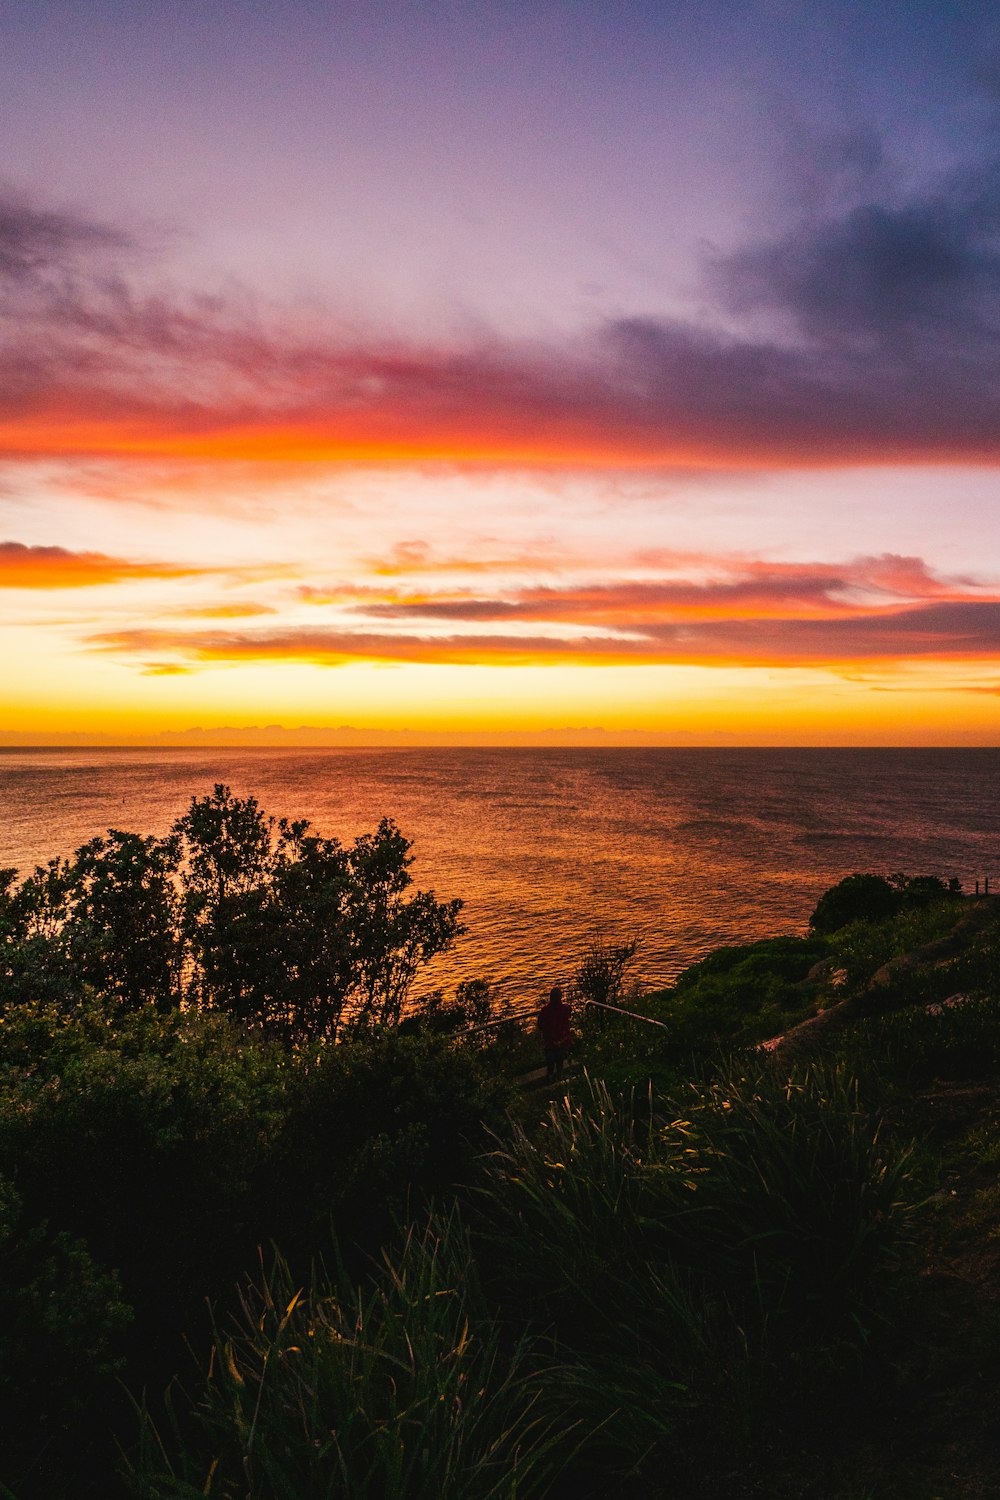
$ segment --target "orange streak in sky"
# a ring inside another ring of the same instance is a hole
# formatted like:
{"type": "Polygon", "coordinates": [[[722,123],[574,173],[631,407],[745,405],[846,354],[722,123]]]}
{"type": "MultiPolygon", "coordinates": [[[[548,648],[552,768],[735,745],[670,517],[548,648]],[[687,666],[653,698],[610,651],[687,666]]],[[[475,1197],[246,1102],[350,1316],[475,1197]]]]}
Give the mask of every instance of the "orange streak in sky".
{"type": "Polygon", "coordinates": [[[748,436],[685,439],[650,431],[634,430],[620,435],[602,433],[583,423],[526,419],[521,431],[501,419],[494,430],[484,423],[472,430],[448,417],[430,413],[423,421],[411,413],[361,412],[304,415],[300,420],[280,424],[248,414],[246,419],[226,424],[208,421],[205,413],[167,414],[155,411],[104,418],[56,409],[26,418],[0,419],[0,451],[11,457],[124,457],[272,463],[327,463],[390,466],[427,462],[444,462],[476,467],[511,466],[588,469],[727,468],[745,470],[799,466],[821,468],[852,464],[889,464],[918,458],[925,463],[975,463],[996,460],[994,452],[938,451],[928,455],[911,443],[878,448],[873,441],[853,442],[844,450],[802,438],[765,446],[748,436]]]}
{"type": "Polygon", "coordinates": [[[68,554],[52,559],[29,557],[11,560],[0,552],[0,589],[46,590],[93,587],[131,581],[167,580],[202,576],[208,569],[155,564],[133,564],[97,554],[68,554]]]}
{"type": "Polygon", "coordinates": [[[350,431],[338,431],[331,425],[245,426],[198,431],[131,423],[38,420],[0,422],[0,450],[14,457],[61,456],[144,457],[231,461],[364,464],[394,466],[417,462],[447,462],[477,466],[511,463],[540,467],[643,468],[653,466],[715,467],[720,456],[709,448],[651,443],[641,446],[597,440],[586,434],[571,442],[562,430],[548,437],[437,432],[429,429],[399,436],[367,435],[356,426],[350,431]]]}
{"type": "Polygon", "coordinates": [[[465,637],[342,638],[328,642],[305,631],[297,637],[218,637],[139,628],[91,636],[91,647],[99,652],[129,656],[167,655],[194,664],[294,662],[333,668],[359,662],[500,667],[564,667],[686,666],[743,668],[817,667],[847,673],[915,660],[962,664],[994,659],[994,648],[958,650],[952,640],[936,644],[929,639],[919,653],[888,649],[843,658],[819,649],[788,652],[765,646],[759,651],[722,646],[716,651],[675,642],[663,646],[648,644],[631,647],[627,641],[612,641],[603,647],[583,639],[550,648],[536,639],[526,640],[523,647],[509,639],[500,641],[465,637]]]}

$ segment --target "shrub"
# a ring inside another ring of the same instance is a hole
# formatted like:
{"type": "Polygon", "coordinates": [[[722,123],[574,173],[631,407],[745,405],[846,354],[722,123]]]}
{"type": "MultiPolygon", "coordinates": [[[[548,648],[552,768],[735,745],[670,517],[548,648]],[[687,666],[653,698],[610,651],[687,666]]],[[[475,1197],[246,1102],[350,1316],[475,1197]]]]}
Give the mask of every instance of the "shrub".
{"type": "MultiPolygon", "coordinates": [[[[891,960],[944,936],[952,930],[958,918],[954,903],[946,898],[935,903],[901,907],[894,915],[879,923],[855,921],[840,929],[829,938],[830,950],[837,967],[842,971],[844,987],[847,991],[867,985],[878,969],[891,960]]],[[[911,987],[914,982],[911,975],[905,982],[911,987]]]]}
{"type": "Polygon", "coordinates": [[[547,1485],[551,1440],[538,1411],[539,1386],[529,1377],[528,1349],[518,1342],[507,1352],[482,1300],[466,1235],[453,1215],[419,1232],[411,1230],[398,1254],[387,1257],[374,1285],[357,1287],[316,1275],[307,1291],[298,1288],[280,1258],[243,1293],[240,1321],[233,1330],[218,1331],[209,1374],[192,1410],[174,1403],[175,1423],[162,1441],[147,1421],[145,1446],[135,1468],[136,1492],[146,1500],[181,1500],[207,1494],[251,1500],[297,1500],[318,1495],[356,1500],[489,1500],[540,1495],[547,1485]]]}
{"type": "Polygon", "coordinates": [[[978,997],[964,997],[949,1004],[947,999],[862,1022],[838,1041],[838,1052],[847,1066],[858,1073],[867,1088],[876,1091],[885,1084],[922,1085],[934,1078],[984,1079],[1000,1074],[1000,992],[978,997]]]}
{"type": "Polygon", "coordinates": [[[720,949],[681,973],[673,990],[665,992],[656,1013],[672,1025],[676,1043],[689,1047],[759,1041],[811,1011],[819,988],[806,983],[811,968],[830,951],[826,940],[818,937],[804,938],[785,937],[720,949]]]}
{"type": "Polygon", "coordinates": [[[600,1025],[608,1019],[608,1013],[599,1008],[606,1005],[620,1005],[623,999],[626,974],[633,963],[638,949],[638,938],[615,944],[602,937],[594,937],[572,976],[575,989],[584,1002],[597,1008],[585,1012],[588,1022],[600,1025]]]}
{"type": "Polygon", "coordinates": [[[810,927],[817,933],[833,933],[854,922],[877,923],[885,921],[901,911],[917,909],[946,899],[953,900],[961,895],[961,884],[956,878],[946,884],[936,876],[924,875],[911,877],[899,872],[890,877],[868,873],[855,873],[846,877],[823,894],[810,919],[810,927]]]}
{"type": "Polygon", "coordinates": [[[202,1297],[219,1278],[236,1275],[257,1235],[259,1206],[251,1189],[282,1114],[284,1084],[280,1053],[244,1038],[225,1019],[145,1010],[128,1015],[93,1001],[73,1015],[31,1006],[9,1014],[0,1030],[0,1170],[14,1177],[28,1226],[45,1223],[84,1240],[100,1264],[116,1268],[136,1315],[137,1342],[179,1337],[179,1321],[192,1300],[202,1297]]]}
{"type": "Polygon", "coordinates": [[[855,873],[846,877],[822,895],[810,918],[810,927],[817,933],[833,933],[855,921],[880,922],[895,914],[899,907],[899,894],[886,877],[870,873],[855,873]]]}
{"type": "Polygon", "coordinates": [[[339,1046],[325,1045],[301,1055],[290,1074],[284,1127],[274,1143],[268,1180],[260,1191],[273,1206],[274,1230],[284,1247],[311,1250],[327,1236],[332,1221],[345,1245],[358,1240],[366,1249],[376,1248],[395,1220],[408,1218],[422,1200],[446,1193],[473,1176],[490,1127],[500,1128],[511,1096],[508,1081],[489,1070],[475,1049],[451,1046],[447,1038],[425,1033],[387,1034],[357,1038],[339,1046]]]}
{"type": "Polygon", "coordinates": [[[97,1266],[83,1241],[61,1231],[53,1231],[46,1222],[26,1224],[20,1199],[10,1180],[0,1177],[0,1490],[6,1482],[17,1494],[52,1494],[58,1489],[64,1468],[80,1464],[81,1450],[89,1445],[87,1416],[97,1390],[108,1398],[110,1378],[122,1369],[122,1335],[132,1317],[115,1273],[97,1266]]]}
{"type": "Polygon", "coordinates": [[[878,1282],[898,1238],[907,1191],[908,1158],[888,1156],[844,1071],[815,1069],[789,1080],[763,1068],[728,1073],[647,1107],[591,1084],[589,1100],[552,1103],[538,1139],[518,1128],[494,1151],[480,1203],[478,1242],[490,1285],[512,1318],[525,1315],[552,1332],[555,1357],[574,1371],[560,1386],[564,1421],[575,1412],[588,1436],[583,1457],[620,1476],[677,1462],[677,1445],[695,1410],[719,1446],[774,1402],[794,1398],[809,1350],[857,1346],[864,1315],[877,1301],[878,1282]]]}
{"type": "Polygon", "coordinates": [[[873,1280],[898,1232],[908,1194],[909,1155],[882,1147],[878,1128],[860,1102],[857,1084],[844,1066],[815,1065],[787,1078],[767,1065],[730,1065],[717,1079],[690,1088],[682,1114],[665,1128],[662,1147],[671,1162],[681,1161],[703,1212],[689,1221],[694,1233],[683,1252],[692,1266],[717,1278],[745,1328],[757,1321],[761,1335],[784,1341],[806,1329],[836,1327],[844,1338],[853,1336],[852,1318],[869,1303],[873,1280]]]}

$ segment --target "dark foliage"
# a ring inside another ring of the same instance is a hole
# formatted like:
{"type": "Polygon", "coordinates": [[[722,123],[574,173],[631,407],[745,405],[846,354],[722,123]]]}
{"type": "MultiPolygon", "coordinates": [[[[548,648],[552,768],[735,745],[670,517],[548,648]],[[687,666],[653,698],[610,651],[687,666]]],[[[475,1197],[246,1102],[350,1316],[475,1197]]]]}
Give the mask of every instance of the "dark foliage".
{"type": "MultiPolygon", "coordinates": [[[[948,889],[932,877],[875,877],[892,897],[887,919],[722,950],[687,971],[672,991],[642,1002],[669,1030],[614,1015],[583,1044],[638,1094],[585,1080],[539,1122],[527,1095],[515,1123],[498,1065],[513,1054],[485,981],[428,998],[398,1025],[414,975],[456,933],[458,905],[410,890],[408,843],[388,821],[347,849],[218,788],[193,804],[165,841],[114,831],[17,885],[9,871],[0,880],[0,1482],[20,1500],[115,1500],[122,1494],[300,1500],[317,1493],[354,1497],[707,1494],[761,1446],[792,1410],[824,1401],[832,1378],[862,1365],[907,1218],[907,1153],[886,1149],[870,1108],[893,1088],[946,1071],[996,1071],[996,933],[912,983],[938,1002],[960,983],[975,999],[870,1024],[840,1046],[851,1067],[819,1065],[789,1077],[757,1059],[719,1065],[718,1043],[755,1042],[812,1008],[833,964],[858,973],[952,925],[948,889]],[[125,1481],[118,1449],[135,1451],[136,1417],[127,1392],[145,1409],[139,1455],[125,1481]],[[170,1381],[195,1352],[201,1372],[185,1398],[170,1381]],[[646,1078],[674,1076],[682,1058],[689,1082],[656,1095],[646,1078]]],[[[621,986],[628,946],[595,954],[588,982],[621,986]]]]}
{"type": "Polygon", "coordinates": [[[127,1012],[93,1000],[71,1012],[54,1005],[10,1009],[0,1029],[0,1182],[6,1183],[0,1265],[3,1352],[19,1397],[5,1412],[0,1477],[20,1500],[86,1492],[90,1482],[106,1497],[116,1441],[128,1441],[131,1418],[116,1377],[118,1371],[133,1390],[161,1391],[184,1359],[184,1338],[207,1339],[206,1297],[230,1301],[235,1283],[256,1261],[257,1247],[278,1240],[305,1270],[336,1227],[344,1255],[361,1267],[376,1253],[394,1214],[417,1210],[430,1194],[448,1195],[473,1175],[488,1125],[502,1122],[507,1090],[485,1078],[477,1054],[430,1036],[367,1036],[294,1054],[250,1036],[225,1017],[147,1009],[127,1012]]]}
{"type": "Polygon", "coordinates": [[[13,871],[0,872],[0,1007],[26,1001],[55,1001],[71,1009],[86,985],[125,1010],[152,1004],[163,1011],[182,1003],[220,1012],[288,1043],[338,1036],[343,1030],[397,1025],[419,967],[449,946],[460,932],[458,900],[439,902],[432,892],[412,891],[410,844],[389,819],[348,847],[312,833],[307,821],[274,823],[251,797],[241,799],[219,784],[208,797],[196,798],[165,840],[114,830],[82,847],[72,860],[55,859],[15,887],[13,871]]]}
{"type": "Polygon", "coordinates": [[[855,873],[848,876],[823,894],[810,919],[810,926],[816,933],[827,934],[837,931],[855,921],[874,923],[885,921],[905,909],[917,909],[949,897],[957,897],[962,893],[959,882],[953,879],[947,885],[937,877],[928,875],[911,877],[901,873],[888,877],[870,873],[855,873]]]}
{"type": "Polygon", "coordinates": [[[822,937],[802,938],[784,937],[720,949],[683,972],[672,991],[666,991],[656,1011],[671,1023],[673,1048],[698,1049],[764,1040],[812,1011],[818,989],[809,979],[812,968],[830,953],[826,941],[822,937]]]}

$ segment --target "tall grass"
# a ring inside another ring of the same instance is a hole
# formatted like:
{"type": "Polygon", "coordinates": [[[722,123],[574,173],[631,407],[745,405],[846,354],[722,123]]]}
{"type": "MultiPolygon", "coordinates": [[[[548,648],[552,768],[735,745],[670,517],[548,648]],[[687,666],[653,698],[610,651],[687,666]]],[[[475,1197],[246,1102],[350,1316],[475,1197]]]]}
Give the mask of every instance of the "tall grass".
{"type": "Polygon", "coordinates": [[[581,1097],[553,1101],[540,1131],[513,1122],[491,1152],[470,1203],[471,1240],[455,1213],[410,1234],[364,1288],[320,1277],[300,1293],[280,1258],[245,1291],[235,1328],[217,1332],[211,1371],[194,1403],[175,1399],[160,1442],[148,1421],[134,1486],[143,1500],[190,1500],[201,1493],[232,1500],[308,1500],[326,1496],[386,1500],[498,1500],[520,1496],[666,1493],[696,1466],[738,1467],[782,1421],[858,1349],[907,1213],[909,1159],[889,1156],[844,1067],[814,1067],[786,1078],[764,1064],[731,1067],[666,1098],[614,1096],[604,1084],[587,1080],[581,1097]]]}
{"type": "MultiPolygon", "coordinates": [[[[555,1100],[538,1135],[515,1124],[489,1158],[486,1183],[477,1195],[477,1247],[487,1284],[513,1324],[524,1317],[549,1337],[552,1360],[562,1366],[559,1380],[548,1384],[546,1402],[561,1430],[577,1423],[584,1434],[582,1464],[618,1484],[641,1471],[655,1453],[676,1439],[693,1399],[694,1372],[705,1360],[703,1312],[681,1281],[673,1263],[657,1249],[655,1182],[649,1158],[654,1143],[647,1102],[614,1097],[603,1083],[587,1080],[584,1100],[555,1100]]],[[[591,1493],[579,1471],[566,1493],[591,1493]]],[[[694,1210],[687,1201],[672,1205],[678,1215],[694,1210]]]]}
{"type": "Polygon", "coordinates": [[[454,1214],[420,1231],[411,1229],[397,1257],[387,1257],[379,1277],[367,1288],[333,1284],[319,1275],[308,1290],[296,1289],[280,1256],[243,1294],[237,1326],[228,1334],[218,1333],[205,1389],[193,1408],[175,1397],[165,1436],[146,1417],[143,1446],[133,1469],[134,1493],[151,1500],[209,1495],[236,1500],[317,1500],[321,1497],[390,1500],[493,1500],[540,1495],[548,1479],[552,1438],[539,1408],[539,1388],[523,1341],[506,1351],[483,1306],[465,1232],[454,1214]]]}
{"type": "Polygon", "coordinates": [[[588,1326],[616,1320],[620,1301],[635,1300],[648,1261],[661,1282],[669,1266],[677,1281],[667,1301],[676,1313],[682,1287],[714,1281],[731,1298],[741,1290],[766,1299],[770,1313],[822,1296],[824,1302],[863,1284],[896,1229],[907,1193],[908,1157],[883,1150],[876,1124],[859,1101],[857,1085],[843,1066],[815,1066],[786,1077],[764,1064],[730,1065],[714,1078],[637,1109],[634,1097],[615,1099],[602,1083],[589,1082],[586,1100],[554,1102],[538,1138],[518,1126],[491,1157],[485,1214],[505,1279],[513,1280],[537,1313],[554,1321],[588,1311],[588,1326]]]}
{"type": "Polygon", "coordinates": [[[712,1081],[690,1089],[687,1110],[664,1128],[658,1152],[666,1170],[679,1171],[704,1210],[700,1218],[681,1225],[677,1250],[694,1271],[716,1283],[745,1326],[797,1337],[809,1326],[826,1332],[839,1323],[846,1334],[872,1295],[873,1280],[898,1237],[912,1196],[909,1152],[884,1148],[878,1125],[860,1102],[857,1083],[844,1065],[814,1065],[788,1077],[766,1066],[733,1064],[712,1081]]]}
{"type": "Polygon", "coordinates": [[[989,995],[964,997],[950,1003],[946,1000],[864,1021],[838,1039],[838,1051],[846,1066],[856,1072],[870,1091],[895,1085],[918,1086],[937,1078],[979,1079],[1000,1074],[1000,992],[989,995]]]}
{"type": "Polygon", "coordinates": [[[613,1097],[602,1083],[590,1083],[585,1099],[554,1102],[538,1138],[519,1128],[493,1153],[482,1205],[481,1246],[488,1282],[502,1303],[547,1329],[561,1360],[574,1371],[559,1388],[565,1412],[593,1431],[586,1453],[619,1478],[680,1462],[683,1435],[693,1424],[713,1429],[708,1445],[738,1445],[777,1398],[813,1354],[825,1361],[863,1341],[865,1322],[901,1227],[908,1196],[908,1157],[888,1155],[845,1070],[813,1068],[792,1079],[763,1068],[730,1068],[719,1077],[657,1102],[613,1097]]]}

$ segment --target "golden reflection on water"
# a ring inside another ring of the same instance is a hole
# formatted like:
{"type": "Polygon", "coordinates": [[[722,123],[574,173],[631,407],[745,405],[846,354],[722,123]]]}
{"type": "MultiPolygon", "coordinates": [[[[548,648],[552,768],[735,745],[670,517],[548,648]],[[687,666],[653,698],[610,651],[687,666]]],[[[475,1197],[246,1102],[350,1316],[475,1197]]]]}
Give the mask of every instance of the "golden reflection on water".
{"type": "Polygon", "coordinates": [[[645,984],[663,984],[691,962],[720,945],[803,928],[821,890],[856,868],[956,876],[966,882],[1000,872],[1000,750],[468,750],[13,751],[0,754],[0,864],[27,870],[112,826],[162,835],[194,794],[203,795],[221,780],[275,816],[309,817],[322,833],[350,840],[391,816],[413,842],[415,881],[444,897],[462,896],[467,935],[426,974],[425,987],[481,976],[495,977],[514,1002],[568,977],[591,936],[641,939],[636,974],[645,984]]]}

